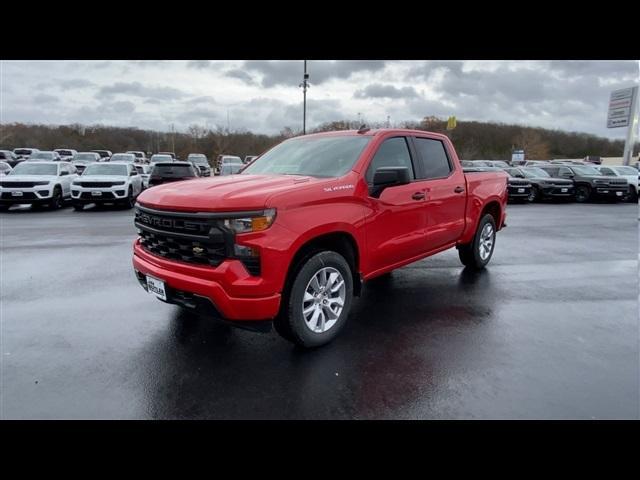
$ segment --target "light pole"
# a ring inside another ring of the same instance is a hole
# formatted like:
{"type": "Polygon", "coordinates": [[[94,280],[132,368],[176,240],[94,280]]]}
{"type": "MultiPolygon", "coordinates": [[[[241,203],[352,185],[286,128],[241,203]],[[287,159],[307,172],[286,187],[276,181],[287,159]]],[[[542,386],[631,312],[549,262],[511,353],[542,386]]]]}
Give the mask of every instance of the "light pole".
{"type": "Polygon", "coordinates": [[[306,134],[306,92],[309,85],[308,78],[309,80],[309,75],[307,72],[307,60],[304,60],[304,67],[303,82],[298,86],[303,88],[303,135],[306,134]]]}

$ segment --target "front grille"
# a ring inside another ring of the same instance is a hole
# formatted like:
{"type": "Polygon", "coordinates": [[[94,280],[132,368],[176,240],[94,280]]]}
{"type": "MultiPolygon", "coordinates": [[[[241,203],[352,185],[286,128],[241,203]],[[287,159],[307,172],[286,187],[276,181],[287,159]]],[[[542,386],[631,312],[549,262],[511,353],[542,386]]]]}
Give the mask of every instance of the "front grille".
{"type": "Polygon", "coordinates": [[[20,199],[31,200],[38,199],[37,195],[35,193],[31,192],[23,192],[23,196],[13,196],[11,192],[4,192],[3,191],[1,199],[5,199],[22,200],[20,199]]]}
{"type": "Polygon", "coordinates": [[[13,182],[7,182],[0,182],[0,186],[2,187],[9,188],[33,188],[34,186],[41,185],[45,185],[49,182],[21,182],[17,181],[13,182]]]}
{"type": "Polygon", "coordinates": [[[530,186],[529,182],[523,181],[514,180],[510,180],[509,182],[509,186],[518,187],[530,186]]]}
{"type": "Polygon", "coordinates": [[[108,181],[96,182],[85,181],[81,182],[76,182],[76,185],[81,187],[88,188],[109,188],[115,185],[121,185],[125,182],[112,182],[108,181]]]}
{"type": "Polygon", "coordinates": [[[92,192],[82,192],[80,196],[81,199],[87,200],[94,199],[92,200],[109,199],[114,199],[116,198],[113,193],[109,192],[102,192],[102,194],[98,196],[96,196],[92,195],[92,192]]]}
{"type": "Polygon", "coordinates": [[[229,256],[227,245],[233,246],[233,233],[223,230],[217,219],[200,216],[180,215],[179,213],[165,214],[155,211],[151,212],[137,207],[135,217],[135,224],[140,230],[140,242],[142,247],[150,253],[172,260],[211,266],[217,266],[229,256]]]}

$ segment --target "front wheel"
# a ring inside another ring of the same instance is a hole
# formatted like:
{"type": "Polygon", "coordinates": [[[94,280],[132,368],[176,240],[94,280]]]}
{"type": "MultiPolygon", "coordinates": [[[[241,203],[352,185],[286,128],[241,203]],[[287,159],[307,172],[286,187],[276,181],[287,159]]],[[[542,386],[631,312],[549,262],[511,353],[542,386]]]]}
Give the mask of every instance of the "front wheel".
{"type": "Polygon", "coordinates": [[[630,203],[637,203],[638,201],[638,194],[635,188],[631,187],[629,190],[629,192],[626,197],[626,201],[630,203]]]}
{"type": "Polygon", "coordinates": [[[459,258],[463,265],[476,269],[482,269],[487,265],[491,258],[495,247],[496,233],[496,227],[495,220],[491,214],[484,215],[479,224],[473,240],[471,243],[458,246],[459,258]]]}
{"type": "Polygon", "coordinates": [[[537,187],[533,186],[530,191],[528,198],[529,203],[534,203],[538,201],[540,197],[539,191],[537,187]]]}
{"type": "Polygon", "coordinates": [[[581,185],[576,188],[575,198],[576,202],[583,203],[587,202],[590,199],[591,195],[591,188],[585,185],[581,185]]]}
{"type": "Polygon", "coordinates": [[[63,203],[62,190],[58,187],[57,186],[54,190],[52,200],[50,204],[50,209],[55,210],[59,209],[63,207],[63,203]]]}
{"type": "Polygon", "coordinates": [[[124,204],[127,209],[132,209],[135,205],[136,199],[133,194],[133,190],[132,187],[129,187],[128,194],[124,204]]]}
{"type": "Polygon", "coordinates": [[[351,269],[343,256],[333,251],[322,251],[310,257],[296,273],[283,313],[277,320],[276,330],[285,338],[305,348],[317,347],[328,343],[336,337],[345,324],[351,305],[353,294],[353,281],[351,269]]]}

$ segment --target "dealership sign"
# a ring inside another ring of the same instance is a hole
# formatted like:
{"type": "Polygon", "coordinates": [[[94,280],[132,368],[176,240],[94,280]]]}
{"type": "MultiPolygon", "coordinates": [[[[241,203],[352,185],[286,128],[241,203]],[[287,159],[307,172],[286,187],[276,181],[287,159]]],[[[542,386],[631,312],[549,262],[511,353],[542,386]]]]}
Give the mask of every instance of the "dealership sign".
{"type": "Polygon", "coordinates": [[[610,97],[607,121],[607,128],[612,128],[625,127],[629,126],[633,119],[634,109],[636,99],[638,92],[638,86],[629,88],[613,91],[610,97]]]}

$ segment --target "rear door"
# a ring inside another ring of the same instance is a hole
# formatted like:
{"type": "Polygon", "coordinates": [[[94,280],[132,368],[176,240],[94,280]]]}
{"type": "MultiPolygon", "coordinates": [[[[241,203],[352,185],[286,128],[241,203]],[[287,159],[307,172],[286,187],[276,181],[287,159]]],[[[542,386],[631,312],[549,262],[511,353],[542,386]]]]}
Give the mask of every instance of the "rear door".
{"type": "Polygon", "coordinates": [[[417,178],[422,181],[425,188],[425,201],[423,206],[426,222],[426,233],[423,247],[425,251],[431,251],[457,241],[463,233],[465,222],[465,212],[467,195],[465,178],[462,169],[456,167],[452,157],[454,153],[449,151],[447,146],[441,139],[424,136],[411,137],[417,163],[417,178]]]}

